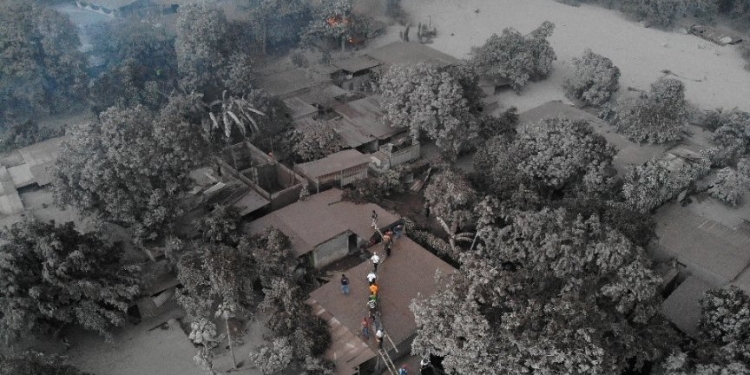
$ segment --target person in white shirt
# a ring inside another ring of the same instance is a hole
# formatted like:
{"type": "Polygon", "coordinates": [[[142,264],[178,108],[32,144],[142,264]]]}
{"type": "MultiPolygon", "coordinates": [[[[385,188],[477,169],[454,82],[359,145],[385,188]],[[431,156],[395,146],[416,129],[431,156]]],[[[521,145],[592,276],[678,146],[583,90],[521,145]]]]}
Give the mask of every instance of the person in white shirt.
{"type": "Polygon", "coordinates": [[[380,258],[377,253],[374,253],[372,257],[371,258],[374,267],[373,272],[377,272],[377,268],[380,261],[380,258]]]}
{"type": "Polygon", "coordinates": [[[370,272],[367,276],[368,283],[371,285],[375,283],[377,276],[374,272],[370,272]]]}

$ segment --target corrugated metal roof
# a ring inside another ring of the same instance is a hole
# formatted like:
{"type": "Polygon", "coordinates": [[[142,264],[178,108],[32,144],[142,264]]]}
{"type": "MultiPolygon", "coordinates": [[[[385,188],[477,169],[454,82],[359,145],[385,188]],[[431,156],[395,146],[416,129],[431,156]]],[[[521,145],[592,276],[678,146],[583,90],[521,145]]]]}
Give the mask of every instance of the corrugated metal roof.
{"type": "Polygon", "coordinates": [[[338,118],[327,122],[329,123],[350,148],[355,148],[362,145],[376,140],[373,136],[366,133],[359,127],[344,118],[338,118]]]}
{"type": "MultiPolygon", "coordinates": [[[[378,270],[379,304],[383,328],[397,346],[406,340],[416,332],[416,324],[414,316],[409,307],[411,301],[419,296],[428,297],[434,294],[441,286],[435,279],[436,270],[445,275],[453,273],[455,269],[405,236],[394,242],[392,255],[383,261],[378,270]]],[[[350,295],[343,295],[336,279],[310,293],[309,304],[317,304],[351,332],[359,332],[362,318],[368,314],[366,303],[369,292],[366,276],[372,269],[371,262],[364,262],[344,272],[350,280],[350,295]]],[[[346,367],[343,373],[369,359],[363,358],[348,361],[331,356],[337,367],[346,367]]],[[[372,337],[367,343],[373,351],[377,350],[375,341],[372,337]]],[[[356,339],[347,338],[352,341],[356,339]]]]}
{"type": "Polygon", "coordinates": [[[441,67],[451,66],[460,63],[459,59],[417,42],[410,43],[408,42],[397,41],[368,52],[367,55],[388,65],[399,64],[414,64],[422,62],[432,64],[441,67]]]}
{"type": "Polygon", "coordinates": [[[369,156],[363,154],[357,150],[347,149],[330,155],[325,158],[297,165],[297,168],[301,174],[313,179],[333,173],[342,171],[365,164],[369,164],[370,160],[369,156]]]}
{"type": "Polygon", "coordinates": [[[18,150],[29,167],[31,173],[34,177],[36,182],[39,186],[43,186],[52,182],[53,178],[48,168],[55,162],[58,156],[60,147],[65,137],[57,137],[22,148],[18,150]]]}
{"type": "Polygon", "coordinates": [[[696,215],[687,208],[674,201],[665,205],[656,212],[655,219],[657,223],[656,232],[659,239],[659,245],[671,255],[675,256],[680,262],[700,271],[704,278],[711,278],[714,283],[721,284],[728,283],[736,278],[750,263],[750,234],[740,230],[734,230],[723,225],[719,222],[696,215]]]}
{"type": "Polygon", "coordinates": [[[295,68],[269,75],[261,76],[257,82],[258,87],[264,89],[270,96],[284,96],[292,94],[299,91],[311,88],[319,84],[324,80],[303,69],[295,68]]]}
{"type": "Polygon", "coordinates": [[[406,129],[393,127],[383,121],[385,114],[380,105],[380,96],[373,95],[335,107],[333,110],[346,119],[359,129],[361,133],[371,136],[378,139],[385,139],[395,135],[406,131],[406,129]]]}
{"type": "Polygon", "coordinates": [[[336,67],[348,73],[355,73],[373,68],[377,66],[381,65],[381,62],[367,55],[363,55],[352,58],[343,60],[339,60],[331,63],[336,67]]]}
{"type": "Polygon", "coordinates": [[[283,100],[284,103],[290,111],[290,114],[293,120],[306,117],[309,117],[314,114],[317,113],[317,109],[313,106],[307,103],[299,97],[293,97],[284,99],[283,100]]]}

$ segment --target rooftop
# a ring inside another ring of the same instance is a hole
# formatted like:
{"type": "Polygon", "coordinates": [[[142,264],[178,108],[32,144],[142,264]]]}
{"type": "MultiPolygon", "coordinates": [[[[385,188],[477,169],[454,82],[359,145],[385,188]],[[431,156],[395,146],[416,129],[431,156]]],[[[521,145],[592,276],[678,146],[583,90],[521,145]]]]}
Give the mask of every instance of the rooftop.
{"type": "Polygon", "coordinates": [[[321,159],[297,165],[299,172],[310,178],[315,178],[342,171],[364,164],[368,164],[371,160],[369,156],[363,154],[357,150],[347,149],[330,155],[321,159]]]}
{"type": "Polygon", "coordinates": [[[640,145],[615,132],[615,130],[612,126],[595,116],[583,110],[562,102],[563,101],[551,101],[519,114],[519,124],[542,121],[543,119],[556,118],[562,118],[572,120],[583,120],[588,121],[596,133],[602,136],[611,144],[616,148],[617,152],[613,160],[613,165],[620,174],[624,173],[625,167],[631,164],[642,164],[664,152],[666,148],[664,146],[648,145],[640,145]]]}
{"type": "MultiPolygon", "coordinates": [[[[412,300],[418,297],[429,297],[437,291],[440,285],[435,278],[436,271],[446,276],[453,273],[455,269],[405,236],[394,243],[392,255],[386,259],[378,269],[379,303],[383,326],[393,342],[398,345],[414,334],[416,330],[415,318],[409,307],[412,300]]],[[[350,280],[350,295],[343,295],[337,278],[311,293],[308,302],[319,312],[324,311],[330,315],[329,324],[333,321],[340,324],[338,333],[332,332],[334,341],[325,356],[336,363],[336,372],[341,375],[354,373],[354,367],[375,356],[376,348],[375,340],[371,338],[365,347],[359,335],[361,319],[369,314],[366,305],[369,293],[366,276],[372,269],[371,262],[364,262],[344,272],[350,280]],[[340,334],[344,328],[351,334],[340,334]]]]}
{"type": "Polygon", "coordinates": [[[274,96],[282,97],[296,93],[306,89],[310,89],[326,80],[322,77],[318,77],[314,74],[304,69],[296,68],[291,69],[259,77],[257,83],[258,87],[266,91],[269,95],[274,96]]]}
{"type": "Polygon", "coordinates": [[[291,117],[293,120],[310,116],[317,113],[317,108],[306,102],[298,97],[291,97],[282,100],[289,110],[291,117]]]}
{"type": "MultiPolygon", "coordinates": [[[[732,229],[714,220],[700,216],[694,213],[687,207],[682,207],[679,203],[670,202],[658,210],[655,217],[657,223],[656,232],[659,239],[659,245],[671,255],[676,257],[680,262],[695,270],[698,276],[713,285],[723,285],[736,279],[750,264],[750,234],[741,229],[732,229]]],[[[746,285],[744,289],[750,292],[750,285],[746,285]]]]}
{"type": "Polygon", "coordinates": [[[28,164],[30,172],[33,176],[35,181],[39,186],[43,186],[49,184],[53,178],[48,169],[57,159],[60,147],[65,137],[56,137],[17,150],[23,157],[25,163],[28,164]]]}
{"type": "Polygon", "coordinates": [[[422,62],[432,64],[441,67],[445,67],[458,64],[460,60],[454,57],[439,51],[417,42],[407,42],[397,41],[375,49],[367,53],[367,56],[371,57],[381,62],[386,65],[401,64],[414,64],[422,62]]]}
{"type": "Polygon", "coordinates": [[[339,60],[331,63],[336,67],[346,72],[351,73],[355,73],[373,68],[377,66],[381,65],[381,62],[367,55],[363,55],[348,59],[339,60]]]}
{"type": "Polygon", "coordinates": [[[327,241],[349,230],[364,239],[369,239],[375,231],[371,226],[371,215],[373,210],[378,213],[379,223],[385,227],[398,221],[399,217],[386,211],[375,204],[365,204],[361,205],[341,200],[342,191],[338,189],[331,189],[320,193],[311,195],[306,201],[299,201],[262,217],[248,224],[248,232],[254,234],[261,233],[265,228],[274,227],[288,236],[291,243],[291,249],[297,256],[301,256],[313,250],[315,246],[327,241]]]}
{"type": "Polygon", "coordinates": [[[380,103],[380,96],[374,95],[337,106],[333,110],[358,128],[361,133],[380,139],[384,139],[405,131],[407,129],[393,127],[383,121],[385,114],[382,109],[380,103]]]}
{"type": "Polygon", "coordinates": [[[690,276],[663,302],[661,310],[663,315],[685,333],[694,338],[698,337],[698,325],[700,321],[701,313],[700,301],[704,293],[709,290],[711,286],[698,278],[690,276]]]}

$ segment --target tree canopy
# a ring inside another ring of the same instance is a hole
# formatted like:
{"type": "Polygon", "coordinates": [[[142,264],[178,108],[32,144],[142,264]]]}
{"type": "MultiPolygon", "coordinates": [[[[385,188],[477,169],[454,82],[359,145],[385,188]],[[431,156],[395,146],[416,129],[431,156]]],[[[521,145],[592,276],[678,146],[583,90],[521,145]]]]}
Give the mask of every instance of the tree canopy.
{"type": "Polygon", "coordinates": [[[234,94],[241,94],[250,90],[253,76],[249,57],[242,48],[247,42],[236,32],[247,27],[240,25],[234,25],[228,21],[222,9],[214,6],[200,5],[195,4],[180,7],[177,25],[177,37],[175,43],[178,70],[182,87],[190,92],[194,90],[205,94],[209,101],[217,98],[223,90],[228,89],[234,94]]]}
{"type": "Polygon", "coordinates": [[[53,171],[55,182],[53,186],[57,202],[64,205],[72,205],[86,214],[132,226],[138,239],[154,238],[167,230],[169,225],[179,211],[178,205],[183,194],[190,187],[188,173],[203,162],[202,158],[206,150],[197,127],[175,113],[183,113],[178,107],[186,103],[172,101],[157,115],[141,106],[128,109],[112,108],[102,113],[99,121],[75,125],[69,131],[68,137],[63,143],[53,171]]]}
{"type": "Polygon", "coordinates": [[[110,329],[123,323],[128,305],[139,293],[139,266],[122,262],[122,249],[118,246],[105,243],[94,233],[81,234],[69,223],[58,225],[34,221],[25,221],[14,225],[4,235],[4,241],[0,248],[0,274],[4,275],[0,281],[0,331],[7,339],[30,333],[49,333],[65,324],[75,324],[109,337],[110,329]]]}
{"type": "Polygon", "coordinates": [[[10,0],[0,3],[0,22],[3,26],[0,30],[0,108],[4,108],[0,115],[0,121],[11,119],[22,119],[36,112],[46,113],[63,112],[69,109],[85,92],[87,81],[85,77],[86,59],[78,49],[80,45],[77,29],[66,16],[48,7],[37,5],[32,2],[16,0],[10,0]]]}
{"type": "Polygon", "coordinates": [[[487,40],[483,46],[472,48],[472,56],[471,61],[479,73],[496,81],[506,79],[510,80],[514,90],[518,91],[530,81],[546,78],[553,70],[552,62],[556,59],[556,55],[548,40],[554,29],[555,25],[548,21],[544,21],[541,26],[527,35],[522,34],[513,28],[505,28],[501,35],[494,34],[487,40]]]}
{"type": "Polygon", "coordinates": [[[661,354],[662,326],[651,321],[657,316],[660,299],[658,291],[659,279],[649,268],[643,251],[618,232],[600,221],[598,217],[572,217],[563,209],[530,212],[516,211],[505,216],[506,227],[496,226],[495,202],[485,201],[479,210],[484,218],[480,219],[480,245],[473,251],[463,252],[461,270],[452,277],[445,289],[426,299],[416,301],[411,307],[417,322],[417,333],[412,349],[419,355],[431,354],[444,357],[443,364],[448,372],[460,374],[492,373],[525,374],[531,371],[548,374],[600,373],[605,374],[621,373],[632,359],[640,364],[661,354]]]}
{"type": "Polygon", "coordinates": [[[608,102],[612,95],[618,91],[619,85],[620,69],[613,65],[611,60],[601,55],[594,53],[588,48],[580,58],[573,58],[574,75],[566,80],[564,86],[566,96],[572,99],[582,100],[586,104],[594,106],[598,106],[608,102]]]}
{"type": "Polygon", "coordinates": [[[65,363],[64,359],[57,355],[47,355],[36,352],[27,352],[20,355],[8,356],[0,356],[0,375],[94,375],[89,373],[79,370],[73,366],[65,363]]]}
{"type": "Polygon", "coordinates": [[[595,133],[587,121],[574,121],[558,118],[553,118],[534,123],[526,123],[517,127],[515,137],[510,140],[505,136],[501,136],[486,143],[475,155],[475,167],[483,172],[480,178],[490,191],[503,197],[520,185],[533,189],[544,196],[557,191],[584,192],[588,194],[607,194],[612,188],[614,172],[611,162],[616,150],[601,136],[595,133]]]}
{"type": "Polygon", "coordinates": [[[422,133],[433,140],[449,158],[456,158],[460,150],[470,143],[478,136],[479,124],[472,109],[477,104],[469,102],[466,96],[470,91],[465,90],[462,83],[466,84],[473,81],[465,76],[453,76],[450,72],[425,63],[412,65],[394,65],[381,77],[380,86],[382,93],[381,107],[386,111],[386,118],[393,126],[409,128],[412,136],[416,141],[422,133]]]}
{"type": "Polygon", "coordinates": [[[668,78],[661,78],[651,84],[649,93],[641,93],[637,98],[626,100],[618,104],[614,116],[611,120],[619,132],[636,142],[654,143],[658,144],[681,139],[683,129],[688,117],[687,106],[684,93],[685,89],[684,84],[679,80],[668,78]]]}

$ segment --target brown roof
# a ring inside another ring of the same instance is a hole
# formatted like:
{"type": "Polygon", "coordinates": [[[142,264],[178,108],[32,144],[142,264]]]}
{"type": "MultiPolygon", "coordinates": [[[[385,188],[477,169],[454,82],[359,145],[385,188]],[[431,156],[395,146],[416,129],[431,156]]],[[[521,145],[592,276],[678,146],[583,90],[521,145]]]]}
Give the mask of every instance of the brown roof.
{"type": "Polygon", "coordinates": [[[342,171],[365,164],[369,164],[370,160],[369,156],[363,154],[356,150],[348,149],[330,155],[325,158],[296,165],[300,173],[310,178],[315,178],[342,171]]]}
{"type": "Polygon", "coordinates": [[[311,195],[306,201],[299,201],[262,217],[250,223],[248,227],[249,233],[256,234],[269,227],[274,227],[284,233],[290,238],[292,251],[298,256],[304,255],[318,245],[348,231],[352,232],[364,239],[369,239],[375,231],[371,226],[371,214],[374,209],[378,213],[380,225],[385,227],[398,221],[399,217],[386,211],[375,204],[366,204],[360,205],[345,201],[341,201],[342,191],[338,189],[331,189],[320,193],[311,195]]]}
{"type": "Polygon", "coordinates": [[[662,314],[682,331],[692,337],[697,337],[698,333],[697,327],[700,320],[701,313],[700,300],[705,292],[711,288],[711,286],[698,278],[691,275],[663,302],[661,310],[662,314]]]}
{"type": "Polygon", "coordinates": [[[348,59],[335,61],[332,65],[346,72],[351,73],[355,73],[376,67],[377,66],[381,65],[381,62],[367,55],[363,55],[348,59]]]}
{"type": "Polygon", "coordinates": [[[557,100],[551,101],[519,114],[519,123],[521,124],[540,121],[544,119],[553,118],[562,118],[572,120],[585,120],[589,122],[596,133],[602,136],[611,144],[616,148],[617,152],[612,163],[619,173],[623,173],[627,165],[634,164],[642,164],[663,152],[666,147],[654,145],[640,145],[615,132],[614,128],[606,122],[591,114],[583,110],[557,100]]]}
{"type": "Polygon", "coordinates": [[[373,95],[335,107],[334,111],[338,113],[352,124],[358,128],[361,133],[380,139],[384,139],[405,131],[407,129],[393,127],[383,121],[385,114],[380,105],[381,96],[373,95]]]}
{"type": "Polygon", "coordinates": [[[458,64],[461,60],[417,42],[410,43],[408,42],[397,41],[373,50],[367,53],[367,55],[387,65],[400,64],[414,64],[422,62],[432,64],[440,67],[444,67],[458,64]]]}
{"type": "MultiPolygon", "coordinates": [[[[394,243],[392,255],[386,259],[378,269],[379,303],[384,330],[397,346],[412,336],[416,330],[415,318],[409,307],[413,299],[420,297],[430,297],[440,288],[440,284],[434,279],[437,271],[444,275],[452,274],[455,269],[405,236],[394,243]]],[[[366,276],[372,269],[371,262],[364,262],[344,272],[350,280],[350,295],[343,295],[337,278],[324,285],[310,294],[309,304],[317,304],[351,332],[359,333],[361,320],[368,312],[366,305],[369,293],[366,276]]],[[[326,354],[327,358],[333,360],[343,373],[369,359],[347,360],[356,353],[339,357],[335,350],[329,350],[326,354]]],[[[372,337],[368,342],[370,350],[376,350],[375,341],[372,337]]],[[[344,347],[334,342],[332,348],[344,347]]],[[[347,338],[351,340],[358,340],[362,342],[361,338],[347,338]]],[[[368,352],[363,347],[362,352],[368,352]]]]}

